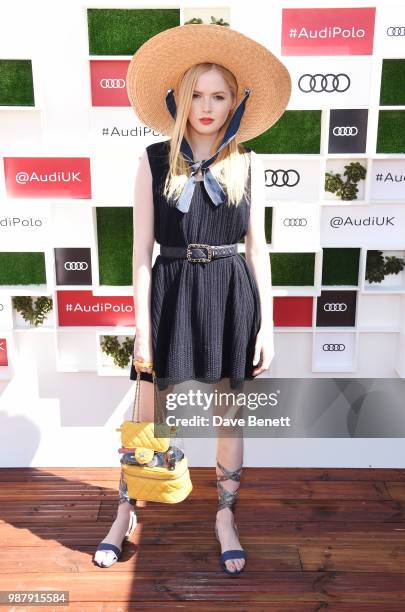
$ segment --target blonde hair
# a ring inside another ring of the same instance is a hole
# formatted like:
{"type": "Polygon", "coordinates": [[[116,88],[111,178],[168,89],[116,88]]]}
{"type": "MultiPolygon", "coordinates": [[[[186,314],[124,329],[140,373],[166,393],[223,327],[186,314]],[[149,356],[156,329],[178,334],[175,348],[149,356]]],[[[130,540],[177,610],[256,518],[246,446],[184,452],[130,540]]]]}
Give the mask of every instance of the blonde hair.
{"type": "MultiPolygon", "coordinates": [[[[176,118],[170,143],[169,164],[169,169],[164,186],[164,194],[167,199],[178,199],[188,178],[191,174],[189,164],[180,151],[183,134],[189,143],[187,121],[196,82],[199,76],[206,71],[214,68],[221,72],[231,91],[234,103],[237,101],[238,85],[234,75],[227,69],[219,64],[211,63],[200,63],[192,66],[185,72],[176,96],[176,118]]],[[[245,192],[247,178],[249,170],[250,156],[244,147],[238,143],[236,135],[221,151],[209,169],[226,193],[229,205],[238,205],[244,196],[249,198],[249,193],[245,192]]],[[[210,156],[214,154],[220,144],[235,109],[231,109],[228,117],[220,130],[210,152],[210,156]]]]}

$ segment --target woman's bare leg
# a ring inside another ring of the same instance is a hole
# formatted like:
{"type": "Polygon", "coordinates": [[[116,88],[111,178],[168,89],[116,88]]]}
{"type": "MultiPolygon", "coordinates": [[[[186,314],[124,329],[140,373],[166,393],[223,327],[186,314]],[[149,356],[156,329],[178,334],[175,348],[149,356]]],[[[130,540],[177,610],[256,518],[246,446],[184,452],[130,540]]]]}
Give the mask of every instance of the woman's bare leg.
{"type": "MultiPolygon", "coordinates": [[[[242,467],[243,461],[243,450],[244,442],[242,429],[232,428],[234,436],[228,438],[230,427],[217,427],[217,444],[216,459],[227,471],[234,472],[234,478],[240,477],[240,471],[236,473],[242,467]]],[[[242,549],[237,535],[232,526],[234,518],[232,510],[228,507],[224,507],[216,512],[216,524],[221,545],[221,552],[233,549],[242,549]]],[[[229,393],[237,396],[237,391],[229,387],[229,379],[223,379],[214,385],[213,391],[229,393]]],[[[223,489],[232,493],[239,490],[240,484],[239,480],[227,479],[220,482],[223,489]]],[[[244,559],[227,560],[225,563],[229,571],[233,571],[242,569],[245,563],[244,559]]],[[[228,408],[223,400],[220,406],[215,406],[215,413],[225,417],[228,408]]],[[[224,472],[216,465],[216,472],[217,478],[223,476],[224,472]]]]}
{"type": "MultiPolygon", "coordinates": [[[[136,500],[129,497],[127,491],[125,482],[121,471],[118,494],[118,505],[116,517],[107,534],[101,543],[111,543],[121,548],[122,542],[129,527],[130,516],[131,510],[135,510],[136,506],[136,500]]],[[[139,417],[139,421],[153,421],[154,417],[153,410],[154,406],[153,383],[145,380],[140,380],[139,417]]],[[[109,565],[114,558],[114,553],[109,551],[97,551],[94,558],[97,563],[102,564],[109,565]]],[[[131,417],[132,416],[133,402],[131,405],[131,417]]]]}

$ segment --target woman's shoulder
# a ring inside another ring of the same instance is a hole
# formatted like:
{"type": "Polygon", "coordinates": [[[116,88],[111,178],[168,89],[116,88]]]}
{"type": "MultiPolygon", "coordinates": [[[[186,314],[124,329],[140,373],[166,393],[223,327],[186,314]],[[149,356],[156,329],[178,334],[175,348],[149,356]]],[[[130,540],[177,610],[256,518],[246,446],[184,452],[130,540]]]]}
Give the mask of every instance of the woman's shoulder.
{"type": "Polygon", "coordinates": [[[166,155],[169,149],[170,144],[170,140],[163,140],[165,141],[160,141],[154,142],[146,147],[147,152],[150,157],[154,157],[162,155],[166,155]]]}

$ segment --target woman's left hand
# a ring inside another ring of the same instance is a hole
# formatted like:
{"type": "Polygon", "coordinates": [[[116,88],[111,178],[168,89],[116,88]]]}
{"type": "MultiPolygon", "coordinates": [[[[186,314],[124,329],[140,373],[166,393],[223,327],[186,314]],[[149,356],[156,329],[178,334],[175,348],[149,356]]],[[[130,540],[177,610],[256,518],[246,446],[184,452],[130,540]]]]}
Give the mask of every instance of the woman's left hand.
{"type": "Polygon", "coordinates": [[[268,369],[274,357],[275,352],[274,349],[274,331],[273,326],[265,327],[261,327],[256,337],[255,350],[253,361],[253,366],[255,366],[251,375],[256,376],[268,369]]]}

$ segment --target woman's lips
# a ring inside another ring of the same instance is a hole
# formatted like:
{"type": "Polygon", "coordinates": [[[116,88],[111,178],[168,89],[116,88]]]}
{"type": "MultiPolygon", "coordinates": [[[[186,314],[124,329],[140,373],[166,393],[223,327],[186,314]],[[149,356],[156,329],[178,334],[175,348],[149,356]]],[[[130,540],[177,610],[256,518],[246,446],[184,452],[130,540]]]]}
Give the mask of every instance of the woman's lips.
{"type": "Polygon", "coordinates": [[[213,119],[207,118],[202,118],[204,119],[200,119],[200,122],[204,124],[209,124],[213,122],[213,119]]]}

